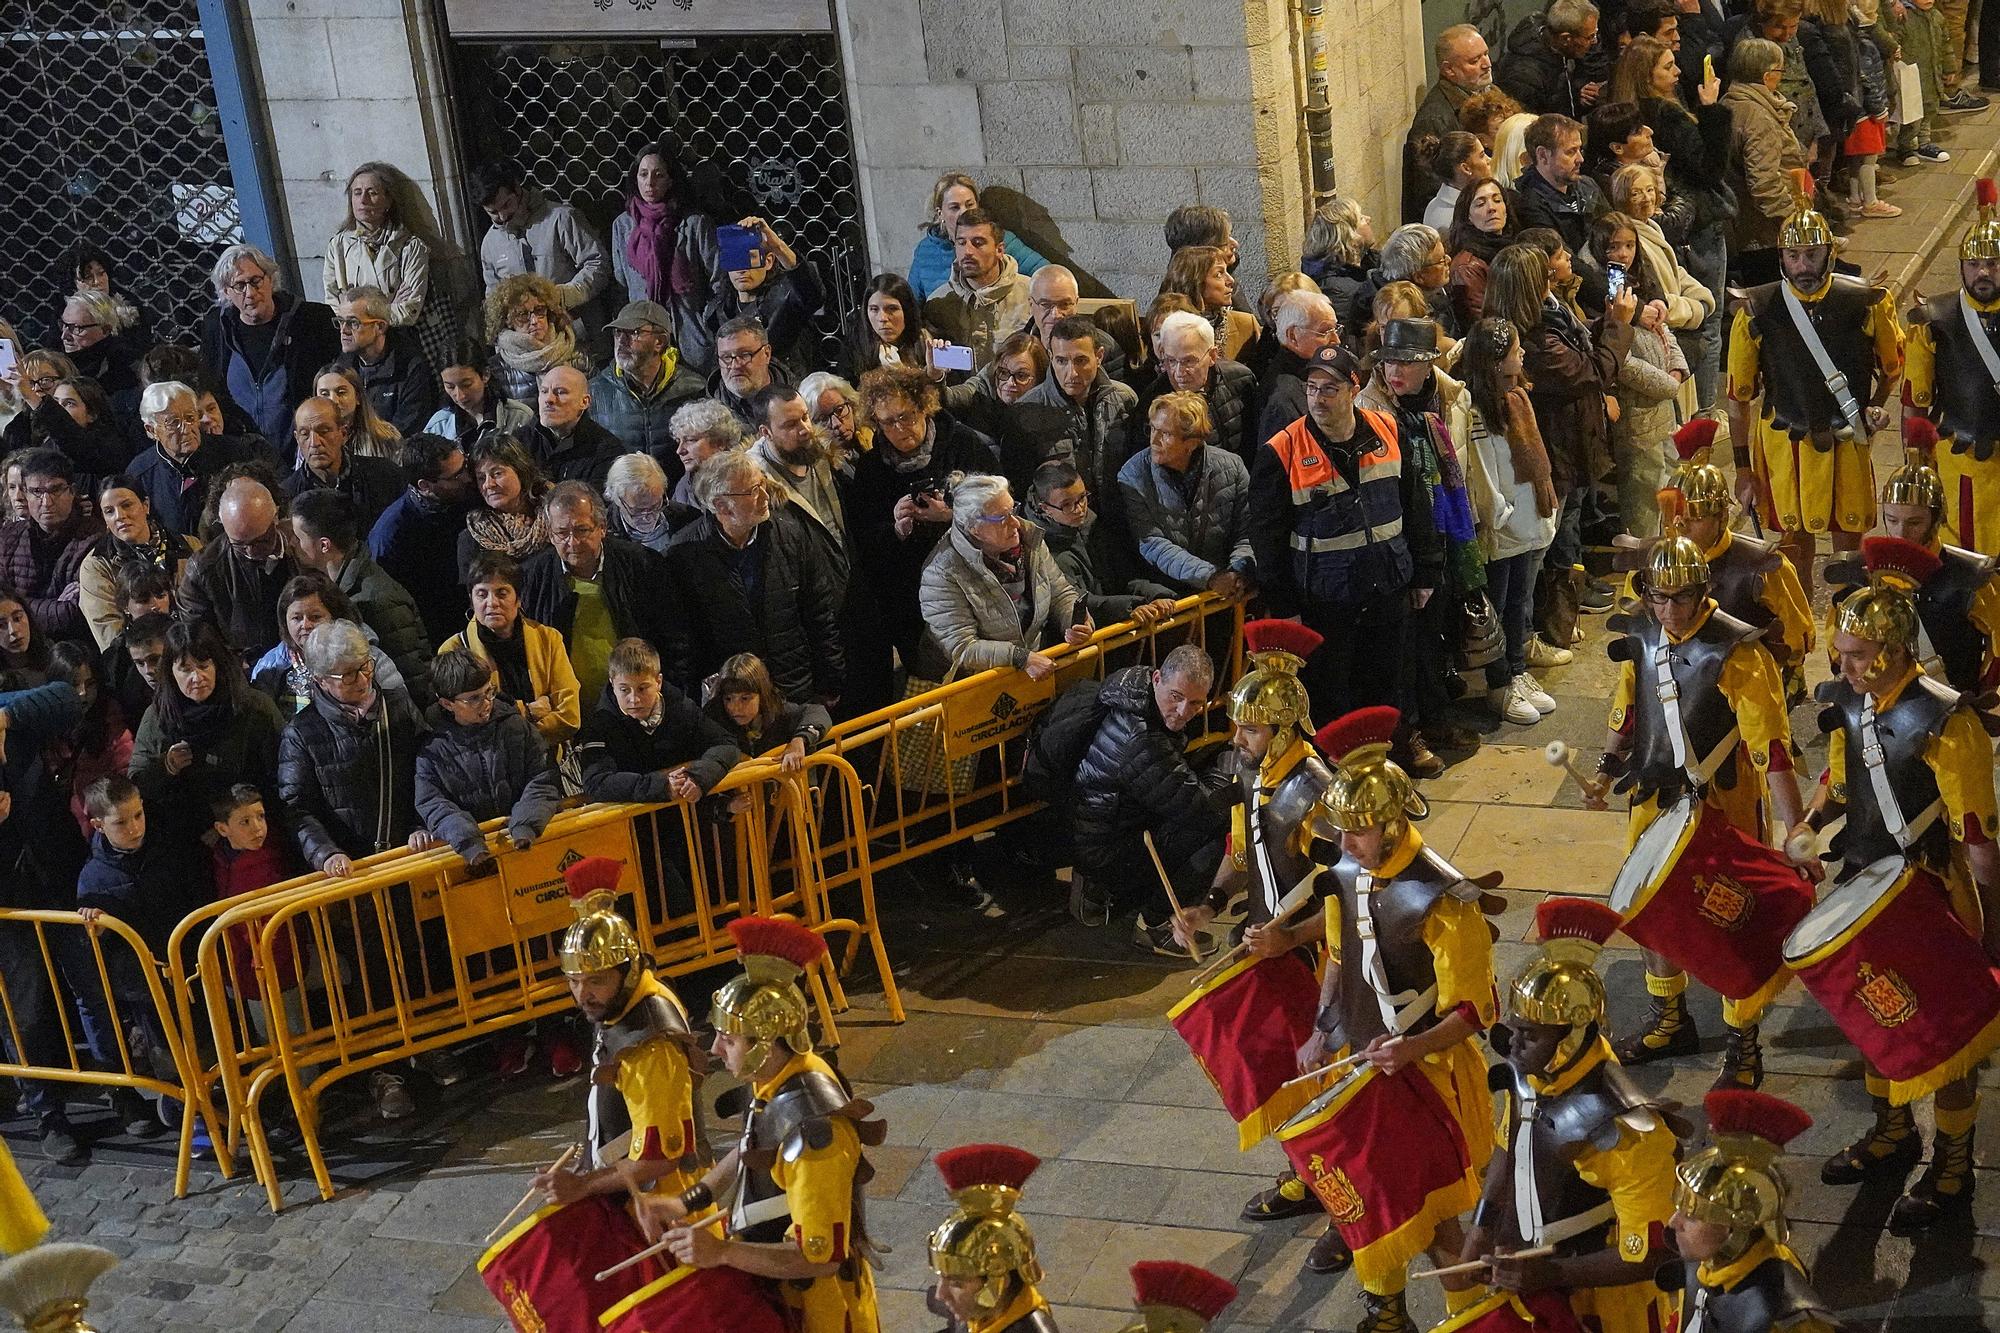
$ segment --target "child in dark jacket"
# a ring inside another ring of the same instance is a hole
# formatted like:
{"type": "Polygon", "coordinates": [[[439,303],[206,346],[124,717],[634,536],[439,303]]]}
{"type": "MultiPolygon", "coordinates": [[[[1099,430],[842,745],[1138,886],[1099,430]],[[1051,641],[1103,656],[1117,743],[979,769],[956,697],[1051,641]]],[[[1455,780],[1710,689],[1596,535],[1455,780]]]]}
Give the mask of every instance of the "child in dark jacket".
{"type": "Polygon", "coordinates": [[[579,748],[586,796],[593,801],[640,802],[695,801],[712,789],[743,757],[730,733],[664,680],[659,654],[644,639],[626,638],[615,645],[608,662],[608,683],[595,709],[585,718],[579,748]]]}
{"type": "Polygon", "coordinates": [[[832,725],[828,710],[817,702],[795,703],[782,698],[764,664],[755,654],[741,653],[724,660],[719,672],[705,683],[705,714],[729,733],[737,748],[747,756],[760,757],[783,748],[777,756],[785,771],[798,771],[806,757],[832,725]]]}
{"type": "Polygon", "coordinates": [[[500,679],[491,664],[460,647],[444,652],[434,660],[432,675],[438,701],[430,709],[431,730],[419,747],[416,760],[416,801],[419,814],[432,835],[450,844],[473,868],[489,867],[495,858],[478,826],[483,820],[508,817],[506,836],[514,849],[527,847],[542,835],[561,804],[561,790],[551,755],[532,723],[516,708],[495,709],[500,679]]]}

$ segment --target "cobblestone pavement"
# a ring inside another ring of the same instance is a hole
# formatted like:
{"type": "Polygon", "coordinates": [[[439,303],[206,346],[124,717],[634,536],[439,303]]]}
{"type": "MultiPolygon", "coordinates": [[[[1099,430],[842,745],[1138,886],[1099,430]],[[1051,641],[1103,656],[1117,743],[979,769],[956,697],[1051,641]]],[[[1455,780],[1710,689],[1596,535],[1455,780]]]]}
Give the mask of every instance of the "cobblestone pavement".
{"type": "MultiPolygon", "coordinates": [[[[1261,1227],[1237,1220],[1239,1205],[1282,1164],[1271,1144],[1238,1154],[1233,1128],[1162,1015],[1185,992],[1186,974],[1136,957],[1118,936],[1074,927],[1050,873],[1023,871],[1010,854],[1037,841],[1017,827],[981,844],[982,873],[1016,909],[1005,923],[974,926],[934,902],[932,879],[900,870],[880,883],[910,1020],[897,1028],[862,995],[843,1025],[842,1067],[884,1112],[891,1130],[870,1189],[869,1224],[893,1248],[881,1277],[886,1329],[935,1329],[922,1307],[924,1236],[946,1203],[928,1156],[939,1147],[987,1139],[1016,1143],[1045,1157],[1026,1198],[1065,1333],[1116,1329],[1127,1306],[1126,1266],[1140,1257],[1175,1257],[1206,1264],[1239,1281],[1243,1294],[1224,1322],[1229,1330],[1350,1328],[1360,1312],[1352,1281],[1302,1277],[1298,1266],[1320,1222],[1261,1227]]],[[[91,1165],[64,1169],[42,1161],[20,1121],[5,1127],[60,1236],[92,1239],[126,1259],[98,1284],[94,1313],[105,1330],[367,1333],[376,1329],[487,1333],[507,1326],[473,1270],[484,1234],[518,1198],[529,1170],[581,1132],[581,1084],[477,1079],[440,1091],[418,1081],[420,1115],[387,1127],[331,1105],[325,1138],[341,1193],[320,1203],[300,1154],[284,1156],[286,1211],[271,1215],[257,1186],[198,1169],[188,1199],[171,1199],[171,1149],[102,1137],[91,1165]]],[[[1797,1237],[1822,1286],[1857,1329],[1961,1330],[2000,1325],[2000,1188],[1984,1169],[1970,1224],[1934,1235],[1921,1252],[1883,1230],[1893,1193],[1832,1190],[1817,1183],[1817,1162],[1863,1123],[1865,1102],[1848,1047],[1795,987],[1766,1023],[1770,1091],[1799,1100],[1818,1118],[1791,1164],[1797,1237]]],[[[1590,749],[1600,743],[1610,668],[1590,643],[1576,665],[1549,675],[1560,709],[1534,729],[1486,727],[1489,744],[1426,787],[1434,808],[1425,835],[1467,869],[1506,871],[1508,904],[1497,962],[1504,975],[1520,964],[1534,904],[1548,891],[1604,893],[1620,857],[1623,816],[1582,810],[1574,789],[1540,761],[1538,747],[1556,737],[1590,749]]],[[[1861,226],[1850,256],[1935,293],[1955,282],[1954,252],[1929,255],[1947,209],[1964,198],[1997,114],[1951,121],[1944,139],[1959,159],[1947,167],[1902,171],[1887,195],[1907,208],[1905,219],[1861,226]]],[[[1719,1057],[1717,1005],[1707,996],[1694,1006],[1709,1043],[1698,1059],[1637,1071],[1645,1087],[1696,1104],[1719,1057]]],[[[1639,958],[1628,949],[1608,955],[1615,1023],[1642,1007],[1639,958]]],[[[1442,1316],[1436,1293],[1419,1290],[1412,1303],[1421,1322],[1442,1316]]],[[[1990,1098],[1981,1118],[1989,1155],[2000,1131],[2000,1110],[1990,1098]]],[[[88,1131],[113,1135],[108,1113],[78,1109],[88,1131]]],[[[697,1010],[715,977],[681,982],[697,1010]]],[[[1877,458],[1894,458],[1885,434],[1877,458]]]]}

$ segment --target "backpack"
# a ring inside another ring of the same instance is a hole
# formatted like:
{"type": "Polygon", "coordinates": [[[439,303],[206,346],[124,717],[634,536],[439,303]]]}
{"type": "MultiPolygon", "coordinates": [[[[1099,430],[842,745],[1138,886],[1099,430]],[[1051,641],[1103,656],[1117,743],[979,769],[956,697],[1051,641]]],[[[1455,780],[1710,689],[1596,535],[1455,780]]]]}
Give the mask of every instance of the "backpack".
{"type": "Polygon", "coordinates": [[[1027,734],[1021,787],[1030,798],[1054,805],[1068,798],[1079,767],[1108,710],[1101,702],[1102,681],[1094,680],[1077,683],[1056,697],[1031,725],[1027,734]]]}

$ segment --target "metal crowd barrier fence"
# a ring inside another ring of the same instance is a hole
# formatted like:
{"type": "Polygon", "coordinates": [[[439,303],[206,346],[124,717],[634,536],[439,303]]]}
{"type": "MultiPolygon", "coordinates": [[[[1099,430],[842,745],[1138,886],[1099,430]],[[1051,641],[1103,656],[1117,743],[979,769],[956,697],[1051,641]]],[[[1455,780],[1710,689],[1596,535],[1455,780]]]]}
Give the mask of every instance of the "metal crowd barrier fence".
{"type": "MultiPolygon", "coordinates": [[[[1040,808],[1016,793],[1021,742],[1033,717],[1066,685],[1136,661],[1157,662],[1176,642],[1206,640],[1229,656],[1217,678],[1233,679],[1239,658],[1241,607],[1208,594],[1182,600],[1166,619],[1107,627],[1086,644],[1053,650],[1058,672],[1038,683],[1015,671],[983,672],[838,726],[796,772],[767,757],[738,765],[700,802],[646,806],[589,804],[563,810],[531,848],[497,847],[493,865],[476,874],[449,848],[368,856],[343,880],[310,875],[199,908],[176,925],[161,959],[126,925],[107,916],[93,933],[73,911],[0,911],[0,931],[15,932],[0,965],[39,961],[42,977],[0,976],[9,1056],[0,1075],[148,1091],[183,1101],[175,1194],[188,1189],[197,1123],[206,1129],[225,1178],[245,1150],[275,1212],[282,1188],[262,1112],[264,1095],[282,1083],[322,1198],[335,1190],[320,1137],[320,1098],[337,1082],[572,1008],[556,957],[558,936],[572,917],[560,871],[581,857],[605,854],[626,864],[621,902],[663,975],[689,975],[735,957],[725,924],[742,913],[791,913],[846,948],[808,978],[826,1041],[838,1042],[837,1013],[848,1006],[842,980],[867,944],[892,1019],[904,1016],[876,911],[873,873],[1000,826],[1040,808]],[[37,998],[60,1018],[60,1040],[23,1030],[13,996],[37,998]],[[116,1039],[88,1039],[92,1060],[77,1055],[74,998],[116,1039]],[[157,1035],[151,1062],[126,1039],[133,1016],[157,1035]]],[[[491,841],[506,821],[484,825],[491,841]]]]}

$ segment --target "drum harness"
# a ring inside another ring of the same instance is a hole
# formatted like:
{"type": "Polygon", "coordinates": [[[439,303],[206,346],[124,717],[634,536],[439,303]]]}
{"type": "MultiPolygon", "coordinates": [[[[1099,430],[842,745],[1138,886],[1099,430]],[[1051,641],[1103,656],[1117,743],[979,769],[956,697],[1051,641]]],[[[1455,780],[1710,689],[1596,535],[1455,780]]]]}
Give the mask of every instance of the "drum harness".
{"type": "Polygon", "coordinates": [[[1271,864],[1262,819],[1260,797],[1263,791],[1256,772],[1245,772],[1243,779],[1246,789],[1245,820],[1249,833],[1260,881],[1259,890],[1273,921],[1278,920],[1282,902],[1278,893],[1274,869],[1271,864]]]}
{"type": "Polygon", "coordinates": [[[1362,974],[1374,995],[1384,1023],[1391,1033],[1399,1036],[1405,1034],[1435,1005],[1438,989],[1436,981],[1421,992],[1390,992],[1373,916],[1373,874],[1364,870],[1357,872],[1355,883],[1357,910],[1355,925],[1362,951],[1360,963],[1362,974]]]}
{"type": "Polygon", "coordinates": [[[1661,641],[1651,650],[1656,694],[1661,706],[1665,727],[1675,763],[1686,775],[1696,790],[1705,789],[1710,779],[1740,741],[1740,728],[1733,726],[1710,753],[1695,764],[1690,754],[1690,745],[1679,705],[1680,688],[1673,675],[1669,645],[1663,634],[1661,641]]]}
{"type": "Polygon", "coordinates": [[[1541,1097],[1525,1078],[1516,1078],[1515,1095],[1519,1122],[1512,1147],[1512,1167],[1516,1220],[1523,1242],[1530,1247],[1553,1246],[1616,1219],[1614,1201],[1608,1200],[1580,1214],[1547,1223],[1543,1217],[1537,1177],[1533,1137],[1541,1097]]]}
{"type": "Polygon", "coordinates": [[[1877,713],[1873,695],[1864,695],[1860,711],[1861,758],[1886,830],[1906,852],[1921,838],[1942,811],[1942,797],[1935,799],[1912,820],[1906,820],[1886,769],[1885,753],[1877,727],[1877,713]]]}

